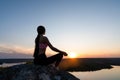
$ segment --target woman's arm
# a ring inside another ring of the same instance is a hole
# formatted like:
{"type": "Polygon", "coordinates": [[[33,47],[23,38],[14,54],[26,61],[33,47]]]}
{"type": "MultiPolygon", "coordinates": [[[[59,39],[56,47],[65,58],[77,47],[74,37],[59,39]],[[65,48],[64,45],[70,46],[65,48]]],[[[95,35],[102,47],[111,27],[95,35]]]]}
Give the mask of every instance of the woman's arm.
{"type": "Polygon", "coordinates": [[[50,43],[47,37],[45,37],[45,40],[48,46],[54,51],[63,53],[66,57],[67,55],[67,53],[56,48],[50,43]]]}

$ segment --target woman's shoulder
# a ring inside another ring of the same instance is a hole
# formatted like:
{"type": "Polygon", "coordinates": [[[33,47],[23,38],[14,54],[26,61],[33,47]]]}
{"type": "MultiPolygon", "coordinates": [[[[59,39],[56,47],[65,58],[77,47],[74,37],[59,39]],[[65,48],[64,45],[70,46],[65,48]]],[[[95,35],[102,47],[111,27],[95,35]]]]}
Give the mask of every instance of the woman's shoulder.
{"type": "Polygon", "coordinates": [[[49,39],[45,36],[40,37],[44,40],[48,40],[49,39]]]}
{"type": "Polygon", "coordinates": [[[45,39],[47,39],[47,37],[45,36],[41,36],[45,39]]]}

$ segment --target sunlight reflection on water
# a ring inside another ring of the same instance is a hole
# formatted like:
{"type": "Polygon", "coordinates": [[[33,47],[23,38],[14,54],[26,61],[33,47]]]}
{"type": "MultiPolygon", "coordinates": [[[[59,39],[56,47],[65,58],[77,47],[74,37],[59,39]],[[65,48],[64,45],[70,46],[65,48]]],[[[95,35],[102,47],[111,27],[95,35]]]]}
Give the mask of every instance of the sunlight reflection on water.
{"type": "Polygon", "coordinates": [[[120,66],[112,66],[115,68],[109,69],[103,69],[98,71],[94,71],[92,72],[93,71],[87,72],[69,72],[81,80],[120,80],[120,66]]]}
{"type": "Polygon", "coordinates": [[[0,67],[10,67],[16,65],[25,64],[27,62],[22,62],[18,63],[4,63],[0,65],[0,67]]]}

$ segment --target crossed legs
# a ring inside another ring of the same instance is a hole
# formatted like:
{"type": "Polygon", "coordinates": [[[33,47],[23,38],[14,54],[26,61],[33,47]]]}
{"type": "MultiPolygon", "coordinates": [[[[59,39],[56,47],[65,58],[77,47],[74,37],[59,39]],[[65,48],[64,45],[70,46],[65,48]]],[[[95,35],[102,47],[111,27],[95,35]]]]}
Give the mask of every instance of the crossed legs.
{"type": "Polygon", "coordinates": [[[60,63],[63,57],[63,54],[61,53],[59,53],[57,54],[47,58],[45,54],[41,55],[40,55],[34,59],[34,64],[39,65],[48,65],[54,63],[55,63],[55,67],[57,67],[60,63]]]}
{"type": "Polygon", "coordinates": [[[57,67],[60,63],[63,57],[63,54],[59,53],[57,54],[47,58],[47,64],[51,64],[55,62],[55,67],[57,67]]]}

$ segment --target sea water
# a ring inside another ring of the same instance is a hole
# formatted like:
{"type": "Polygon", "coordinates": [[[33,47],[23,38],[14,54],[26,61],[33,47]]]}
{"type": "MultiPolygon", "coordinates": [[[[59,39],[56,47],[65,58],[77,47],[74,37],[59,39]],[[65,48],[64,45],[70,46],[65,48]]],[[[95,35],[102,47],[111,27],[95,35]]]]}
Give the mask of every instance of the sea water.
{"type": "Polygon", "coordinates": [[[109,69],[104,69],[97,71],[83,72],[69,72],[81,80],[120,80],[120,66],[112,66],[115,68],[109,69]]]}
{"type": "Polygon", "coordinates": [[[4,63],[0,65],[0,67],[9,67],[17,65],[25,64],[27,62],[21,62],[17,63],[4,63]]]}

